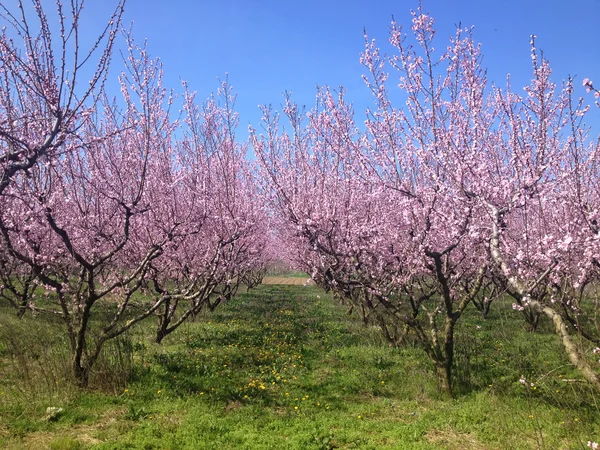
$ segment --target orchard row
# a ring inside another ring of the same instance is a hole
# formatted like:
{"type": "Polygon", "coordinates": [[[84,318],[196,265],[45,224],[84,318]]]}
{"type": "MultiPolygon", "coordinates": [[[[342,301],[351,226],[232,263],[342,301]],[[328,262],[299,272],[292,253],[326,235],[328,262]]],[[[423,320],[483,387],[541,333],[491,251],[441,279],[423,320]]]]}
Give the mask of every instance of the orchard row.
{"type": "Polygon", "coordinates": [[[204,308],[213,308],[235,294],[240,284],[257,284],[271,260],[286,258],[380,329],[394,346],[416,338],[434,365],[442,390],[451,396],[455,330],[465,308],[476,307],[485,315],[495,300],[510,296],[513,308],[534,330],[540,317],[550,318],[569,359],[587,381],[600,389],[600,369],[590,354],[600,346],[598,279],[600,272],[600,146],[583,123],[589,107],[574,96],[573,79],[555,86],[549,65],[531,41],[533,79],[524,91],[488,84],[480,50],[468,29],[461,29],[446,43],[434,42],[433,19],[419,9],[407,34],[394,22],[389,35],[395,54],[386,58],[367,36],[361,58],[374,102],[364,122],[358,123],[342,92],[319,89],[316,107],[304,113],[288,97],[282,114],[263,108],[263,133],[252,130],[248,145],[236,140],[235,96],[227,83],[201,105],[184,83],[181,108],[162,82],[162,67],[128,33],[123,36],[128,48],[120,78],[121,96],[114,100],[104,86],[120,32],[123,3],[119,3],[103,34],[91,50],[78,47],[80,5],[76,0],[70,19],[58,3],[61,33],[52,33],[40,1],[33,0],[37,14],[34,18],[2,10],[7,27],[0,39],[0,295],[18,311],[60,316],[71,341],[74,377],[84,386],[105,342],[122,334],[145,319],[158,316],[157,342],[204,308]],[[91,330],[90,315],[102,303],[110,313],[99,329],[91,330]],[[249,144],[255,158],[246,157],[249,144]]]}

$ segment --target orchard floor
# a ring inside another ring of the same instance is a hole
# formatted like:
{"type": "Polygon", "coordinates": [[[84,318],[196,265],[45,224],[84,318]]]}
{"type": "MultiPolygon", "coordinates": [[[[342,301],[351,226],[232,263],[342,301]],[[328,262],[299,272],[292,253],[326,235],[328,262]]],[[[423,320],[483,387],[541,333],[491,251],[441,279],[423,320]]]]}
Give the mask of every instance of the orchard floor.
{"type": "Polygon", "coordinates": [[[314,285],[314,282],[307,276],[293,276],[266,276],[263,280],[263,285],[294,285],[303,286],[314,285]]]}
{"type": "Polygon", "coordinates": [[[0,309],[0,331],[10,329],[11,337],[36,351],[37,345],[51,350],[35,353],[36,362],[27,362],[0,332],[0,378],[0,448],[16,449],[374,449],[584,449],[588,440],[600,440],[600,412],[595,394],[582,383],[570,381],[578,378],[564,359],[551,332],[527,333],[515,312],[498,304],[485,321],[473,310],[463,319],[457,335],[456,399],[447,401],[438,394],[431,368],[422,350],[415,346],[399,349],[387,347],[375,327],[366,327],[317,287],[297,285],[264,285],[241,295],[211,314],[204,315],[166,338],[162,345],[152,344],[152,324],[130,336],[129,341],[108,352],[113,364],[127,374],[128,382],[114,380],[107,374],[96,378],[91,389],[80,391],[58,377],[60,366],[56,325],[44,327],[30,319],[18,322],[8,309],[0,309]],[[62,407],[63,411],[49,418],[47,407],[62,407]],[[518,382],[523,374],[534,386],[518,382]]]}

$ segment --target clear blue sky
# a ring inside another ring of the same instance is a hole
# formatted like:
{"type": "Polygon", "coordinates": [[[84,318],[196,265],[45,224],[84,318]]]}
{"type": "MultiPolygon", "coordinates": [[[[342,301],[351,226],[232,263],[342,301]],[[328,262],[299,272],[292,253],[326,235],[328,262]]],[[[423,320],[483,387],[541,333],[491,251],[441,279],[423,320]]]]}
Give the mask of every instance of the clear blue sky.
{"type": "MultiPolygon", "coordinates": [[[[229,79],[238,95],[237,107],[241,121],[240,137],[245,137],[247,125],[260,122],[259,104],[281,105],[282,91],[292,91],[297,103],[313,106],[316,85],[345,86],[348,90],[348,98],[354,102],[358,118],[371,99],[360,77],[364,71],[359,62],[359,54],[364,49],[363,28],[383,45],[387,38],[391,15],[409,31],[411,17],[409,9],[419,6],[416,0],[127,0],[125,22],[134,22],[134,34],[138,41],[147,38],[150,52],[164,61],[167,86],[179,88],[179,79],[185,79],[202,99],[218,87],[217,78],[229,73],[229,79]]],[[[556,81],[576,75],[580,95],[585,95],[580,83],[586,76],[600,84],[600,0],[496,0],[424,0],[423,5],[436,19],[438,45],[445,45],[459,22],[464,26],[475,25],[475,39],[482,43],[489,79],[503,85],[507,73],[511,74],[514,89],[522,87],[530,78],[531,68],[529,36],[536,33],[538,48],[542,49],[552,65],[556,81]]],[[[114,2],[110,0],[87,0],[86,19],[101,24],[114,2]]],[[[46,4],[51,7],[54,1],[47,0],[46,4]]]]}

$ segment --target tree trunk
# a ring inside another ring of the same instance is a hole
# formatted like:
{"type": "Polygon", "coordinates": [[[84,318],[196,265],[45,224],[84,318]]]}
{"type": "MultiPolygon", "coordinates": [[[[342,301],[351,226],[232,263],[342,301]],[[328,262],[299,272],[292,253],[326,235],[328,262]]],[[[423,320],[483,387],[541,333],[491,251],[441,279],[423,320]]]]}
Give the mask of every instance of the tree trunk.
{"type": "Polygon", "coordinates": [[[527,323],[528,323],[530,332],[534,333],[538,330],[537,329],[539,322],[540,316],[541,316],[540,312],[534,309],[528,309],[530,308],[523,310],[523,314],[527,323]]]}
{"type": "Polygon", "coordinates": [[[24,303],[20,305],[17,310],[17,318],[21,320],[27,310],[27,307],[25,303],[24,303]]]}
{"type": "Polygon", "coordinates": [[[86,302],[85,308],[81,314],[78,325],[74,334],[73,359],[73,373],[76,382],[79,387],[87,387],[89,382],[89,371],[93,362],[88,360],[86,362],[87,350],[87,343],[86,338],[87,330],[90,314],[90,310],[92,302],[86,302]]]}
{"type": "Polygon", "coordinates": [[[449,398],[453,398],[451,368],[447,363],[440,362],[436,362],[435,366],[436,370],[436,375],[439,389],[445,397],[449,398]]]}
{"type": "Polygon", "coordinates": [[[573,340],[567,329],[566,324],[562,316],[551,308],[543,305],[536,301],[532,301],[532,306],[538,308],[553,322],[556,332],[559,336],[571,363],[577,368],[584,378],[600,392],[600,377],[590,366],[579,348],[573,340]]]}
{"type": "Polygon", "coordinates": [[[89,381],[89,367],[83,367],[81,363],[81,355],[78,351],[74,357],[72,366],[74,379],[78,387],[83,388],[88,387],[89,381]]]}
{"type": "Polygon", "coordinates": [[[436,367],[438,380],[440,386],[440,390],[449,398],[453,398],[452,381],[452,370],[454,354],[454,331],[456,322],[461,315],[451,313],[445,318],[443,356],[443,361],[439,363],[441,367],[436,367]]]}
{"type": "Polygon", "coordinates": [[[157,333],[156,331],[155,341],[157,344],[161,344],[161,343],[164,338],[168,334],[166,328],[167,327],[160,326],[158,327],[157,328],[157,333]]]}

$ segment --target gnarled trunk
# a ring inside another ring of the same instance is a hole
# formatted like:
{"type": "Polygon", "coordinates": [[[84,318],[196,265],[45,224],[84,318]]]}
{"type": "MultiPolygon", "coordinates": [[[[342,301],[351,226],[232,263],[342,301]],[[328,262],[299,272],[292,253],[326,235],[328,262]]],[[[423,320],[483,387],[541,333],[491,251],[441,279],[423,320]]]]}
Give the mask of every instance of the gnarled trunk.
{"type": "Polygon", "coordinates": [[[530,301],[531,306],[539,310],[550,319],[553,323],[557,334],[560,338],[569,360],[579,371],[584,378],[588,382],[600,391],[600,376],[595,372],[587,361],[581,350],[573,340],[567,329],[567,325],[563,317],[558,313],[548,306],[543,305],[534,300],[530,301]]]}

